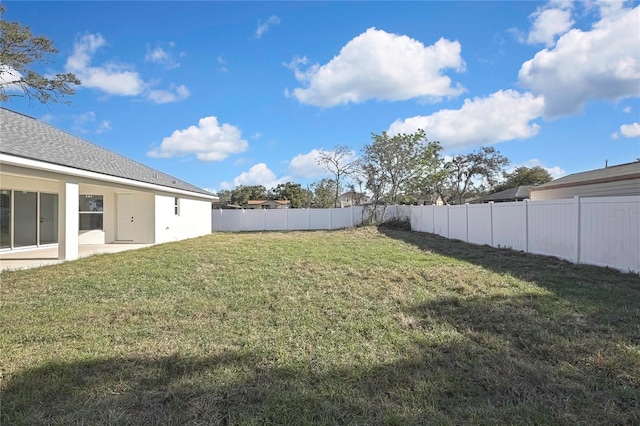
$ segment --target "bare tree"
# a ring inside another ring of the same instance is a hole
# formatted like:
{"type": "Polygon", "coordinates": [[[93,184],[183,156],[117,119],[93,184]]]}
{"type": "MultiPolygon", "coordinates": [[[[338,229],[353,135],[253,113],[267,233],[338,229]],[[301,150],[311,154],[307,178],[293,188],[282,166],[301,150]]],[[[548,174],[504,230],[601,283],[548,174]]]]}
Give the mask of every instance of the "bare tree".
{"type": "Polygon", "coordinates": [[[336,145],[334,149],[329,151],[323,150],[320,151],[316,160],[317,164],[325,167],[325,169],[333,175],[335,183],[334,207],[338,207],[338,201],[344,178],[348,177],[357,172],[359,168],[359,162],[355,157],[354,151],[346,145],[336,145]]]}

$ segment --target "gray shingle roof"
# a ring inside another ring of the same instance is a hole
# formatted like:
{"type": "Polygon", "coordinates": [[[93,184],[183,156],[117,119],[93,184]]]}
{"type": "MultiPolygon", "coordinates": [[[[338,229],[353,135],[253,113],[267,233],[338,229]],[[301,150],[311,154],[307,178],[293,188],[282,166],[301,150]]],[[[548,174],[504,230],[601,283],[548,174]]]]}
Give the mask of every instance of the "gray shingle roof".
{"type": "Polygon", "coordinates": [[[4,108],[0,108],[0,152],[16,156],[121,178],[212,196],[209,192],[183,181],[72,135],[30,117],[4,108]]]}
{"type": "Polygon", "coordinates": [[[572,186],[609,181],[617,180],[638,178],[640,175],[640,161],[628,163],[582,172],[572,174],[538,186],[531,189],[534,191],[566,186],[572,186]]]}
{"type": "Polygon", "coordinates": [[[480,197],[470,202],[473,203],[482,203],[492,201],[508,201],[521,200],[529,197],[530,190],[535,186],[518,186],[516,187],[510,188],[502,191],[480,197]]]}

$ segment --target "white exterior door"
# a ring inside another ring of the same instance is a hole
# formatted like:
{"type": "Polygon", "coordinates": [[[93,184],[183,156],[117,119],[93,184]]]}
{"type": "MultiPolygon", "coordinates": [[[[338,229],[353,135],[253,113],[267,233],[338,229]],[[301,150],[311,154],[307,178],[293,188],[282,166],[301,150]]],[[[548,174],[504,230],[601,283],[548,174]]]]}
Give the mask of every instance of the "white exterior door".
{"type": "Polygon", "coordinates": [[[117,221],[116,240],[121,241],[133,241],[134,231],[134,219],[133,198],[133,194],[117,194],[117,221]]]}

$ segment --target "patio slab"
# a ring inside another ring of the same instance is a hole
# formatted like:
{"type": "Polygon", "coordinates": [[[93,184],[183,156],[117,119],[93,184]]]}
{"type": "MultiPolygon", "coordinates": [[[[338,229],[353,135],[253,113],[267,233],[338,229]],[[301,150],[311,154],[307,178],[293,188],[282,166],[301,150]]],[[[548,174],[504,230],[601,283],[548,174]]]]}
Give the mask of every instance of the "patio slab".
{"type": "MultiPolygon", "coordinates": [[[[63,262],[57,258],[58,254],[58,249],[56,245],[51,247],[9,251],[0,253],[0,270],[26,269],[55,264],[63,262]]],[[[98,244],[94,245],[79,245],[79,257],[84,257],[104,253],[113,253],[123,251],[138,249],[150,246],[153,244],[98,244]]]]}

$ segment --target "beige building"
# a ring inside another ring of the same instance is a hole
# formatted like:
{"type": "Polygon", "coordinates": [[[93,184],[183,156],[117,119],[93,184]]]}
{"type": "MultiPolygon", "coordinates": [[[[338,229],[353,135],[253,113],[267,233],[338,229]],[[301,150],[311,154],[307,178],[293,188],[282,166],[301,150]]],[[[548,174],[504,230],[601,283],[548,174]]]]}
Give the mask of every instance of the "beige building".
{"type": "Polygon", "coordinates": [[[530,189],[530,197],[532,201],[556,199],[571,198],[577,196],[583,197],[626,196],[640,195],[640,161],[622,164],[589,171],[572,174],[535,187],[530,189]]]}
{"type": "Polygon", "coordinates": [[[282,209],[289,208],[291,202],[287,200],[248,200],[248,201],[244,208],[249,209],[282,209]]]}

